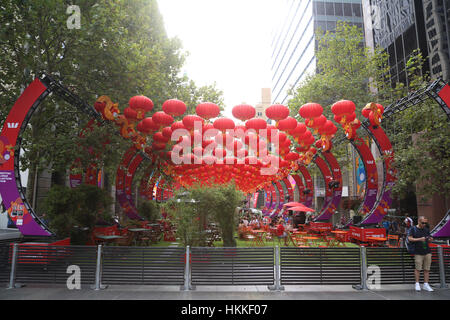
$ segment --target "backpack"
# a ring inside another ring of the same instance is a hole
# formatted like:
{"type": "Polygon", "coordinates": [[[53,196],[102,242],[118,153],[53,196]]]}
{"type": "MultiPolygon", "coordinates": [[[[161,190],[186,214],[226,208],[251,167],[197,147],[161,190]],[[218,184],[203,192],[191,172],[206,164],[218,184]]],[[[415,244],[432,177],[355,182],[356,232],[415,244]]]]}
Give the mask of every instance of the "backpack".
{"type": "Polygon", "coordinates": [[[415,255],[415,243],[413,243],[409,242],[408,238],[410,235],[413,236],[415,235],[415,226],[412,226],[408,232],[406,236],[405,242],[405,246],[409,254],[415,255]]]}

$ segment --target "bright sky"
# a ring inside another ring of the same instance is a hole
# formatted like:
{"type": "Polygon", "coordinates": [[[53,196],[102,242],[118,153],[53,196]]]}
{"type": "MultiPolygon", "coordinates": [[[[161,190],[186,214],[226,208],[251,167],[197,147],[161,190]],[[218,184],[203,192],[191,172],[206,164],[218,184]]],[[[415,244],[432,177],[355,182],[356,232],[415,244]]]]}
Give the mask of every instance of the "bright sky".
{"type": "Polygon", "coordinates": [[[183,72],[199,86],[212,84],[216,81],[216,87],[223,91],[226,108],[225,115],[231,117],[231,111],[232,107],[244,102],[254,106],[261,102],[261,88],[271,88],[270,61],[271,52],[270,47],[272,34],[277,15],[275,13],[279,6],[279,0],[158,0],[159,8],[164,20],[165,26],[169,37],[177,36],[183,42],[183,49],[189,53],[183,72]]]}

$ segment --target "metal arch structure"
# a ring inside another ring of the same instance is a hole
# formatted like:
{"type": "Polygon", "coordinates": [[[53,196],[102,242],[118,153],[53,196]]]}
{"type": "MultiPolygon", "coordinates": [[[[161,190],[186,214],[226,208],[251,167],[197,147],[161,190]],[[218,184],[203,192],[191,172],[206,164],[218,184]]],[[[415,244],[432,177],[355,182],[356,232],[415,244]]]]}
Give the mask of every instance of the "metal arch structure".
{"type": "MultiPolygon", "coordinates": [[[[20,176],[20,152],[14,152],[21,149],[22,135],[30,120],[34,112],[48,95],[53,94],[57,96],[90,117],[98,125],[110,124],[104,120],[101,114],[70,91],[58,81],[46,73],[42,73],[39,77],[36,77],[30,85],[24,90],[11,109],[3,125],[0,137],[0,192],[6,210],[8,215],[19,230],[23,236],[44,237],[50,237],[55,235],[47,225],[40,220],[27,200],[23,191],[20,176]]],[[[72,176],[71,187],[82,181],[82,175],[72,176]]],[[[97,171],[88,169],[86,171],[85,179],[91,177],[96,176],[97,171]]],[[[140,156],[144,159],[151,159],[144,152],[139,151],[140,156]]]]}
{"type": "Polygon", "coordinates": [[[135,169],[142,161],[142,157],[137,154],[137,150],[133,147],[131,147],[125,152],[119,165],[117,170],[116,177],[116,198],[120,206],[124,212],[130,219],[139,220],[143,220],[138,214],[136,209],[131,199],[131,192],[130,188],[133,175],[134,175],[135,169]]]}
{"type": "MultiPolygon", "coordinates": [[[[296,186],[298,193],[299,197],[298,201],[302,203],[305,203],[306,199],[306,196],[304,192],[305,188],[305,186],[302,179],[299,175],[295,174],[291,175],[291,176],[294,180],[296,184],[296,186]]],[[[296,201],[296,199],[293,200],[296,201]]]]}
{"type": "Polygon", "coordinates": [[[323,207],[319,216],[314,221],[328,221],[336,212],[339,205],[341,201],[342,193],[342,175],[340,167],[334,155],[329,151],[327,152],[323,152],[322,154],[329,166],[331,171],[332,179],[328,184],[328,187],[331,189],[332,195],[331,201],[326,204],[328,205],[323,207]]]}
{"type": "Polygon", "coordinates": [[[44,223],[39,219],[26,199],[21,183],[19,166],[20,160],[21,137],[25,130],[34,112],[40,104],[52,91],[41,79],[36,78],[23,92],[13,106],[4,123],[0,137],[2,144],[0,167],[0,192],[4,206],[9,216],[21,233],[25,236],[44,236],[48,237],[54,235],[44,223]]]}
{"type": "Polygon", "coordinates": [[[328,220],[324,214],[329,205],[330,205],[333,198],[333,194],[332,189],[330,185],[333,181],[333,177],[327,162],[318,155],[313,158],[313,162],[316,164],[320,171],[324,180],[325,187],[325,191],[324,200],[320,214],[316,217],[315,221],[328,220]]]}
{"type": "Polygon", "coordinates": [[[299,169],[304,178],[306,186],[306,189],[303,191],[305,195],[305,206],[312,208],[313,204],[314,194],[314,183],[312,178],[308,170],[305,166],[301,165],[299,165],[299,169]]]}

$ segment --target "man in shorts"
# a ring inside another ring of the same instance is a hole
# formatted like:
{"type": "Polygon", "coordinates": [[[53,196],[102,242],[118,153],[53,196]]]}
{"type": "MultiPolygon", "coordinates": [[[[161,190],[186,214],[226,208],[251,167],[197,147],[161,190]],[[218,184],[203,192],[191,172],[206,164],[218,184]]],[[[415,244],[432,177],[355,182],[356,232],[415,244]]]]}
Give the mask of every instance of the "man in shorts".
{"type": "Polygon", "coordinates": [[[427,291],[434,291],[428,283],[429,279],[429,275],[432,258],[431,249],[430,251],[429,242],[433,240],[430,234],[428,223],[427,219],[423,216],[418,218],[418,225],[410,228],[408,235],[408,240],[411,244],[415,246],[414,257],[415,255],[415,291],[420,291],[421,290],[419,282],[420,278],[420,273],[423,269],[424,275],[424,282],[423,289],[427,291]]]}

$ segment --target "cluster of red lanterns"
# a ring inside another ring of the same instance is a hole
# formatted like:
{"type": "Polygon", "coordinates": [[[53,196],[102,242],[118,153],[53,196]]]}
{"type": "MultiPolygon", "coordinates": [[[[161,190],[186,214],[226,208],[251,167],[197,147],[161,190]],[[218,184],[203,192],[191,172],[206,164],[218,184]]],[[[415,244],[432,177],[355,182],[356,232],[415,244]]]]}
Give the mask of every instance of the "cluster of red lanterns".
{"type": "MultiPolygon", "coordinates": [[[[135,147],[148,153],[159,165],[165,173],[173,177],[181,186],[188,187],[199,183],[204,185],[217,184],[225,184],[234,181],[237,187],[244,192],[251,193],[287,176],[301,164],[308,165],[317,152],[316,147],[323,152],[329,151],[332,146],[331,140],[337,131],[337,127],[323,115],[323,107],[316,103],[308,103],[299,108],[299,115],[305,119],[305,124],[290,116],[289,108],[280,104],[275,104],[267,108],[265,112],[268,118],[275,121],[275,125],[270,125],[263,119],[255,117],[256,111],[253,106],[245,104],[235,106],[232,110],[232,115],[243,123],[236,123],[231,118],[220,117],[220,107],[213,103],[207,102],[198,104],[194,114],[185,115],[187,108],[185,103],[174,98],[163,102],[162,111],[155,112],[152,116],[146,116],[154,107],[153,102],[145,96],[136,96],[131,98],[128,106],[121,115],[116,103],[114,104],[106,97],[102,95],[93,106],[107,119],[113,121],[118,125],[122,136],[133,141],[135,147]],[[321,135],[317,142],[314,135],[321,135]]],[[[350,138],[354,136],[359,122],[356,118],[354,104],[350,101],[339,101],[333,105],[332,110],[335,115],[334,119],[342,125],[350,138]]],[[[381,109],[375,105],[368,105],[362,113],[376,120],[381,118],[377,111],[381,109]]]]}
{"type": "Polygon", "coordinates": [[[361,122],[357,119],[355,111],[356,107],[352,101],[346,100],[341,100],[332,105],[331,110],[333,112],[335,121],[341,124],[345,132],[347,139],[354,140],[356,136],[357,129],[361,126],[361,122]]]}
{"type": "Polygon", "coordinates": [[[362,110],[362,115],[366,118],[368,118],[371,124],[374,128],[377,128],[380,124],[382,120],[384,111],[384,107],[382,105],[374,103],[368,103],[362,110]]]}

